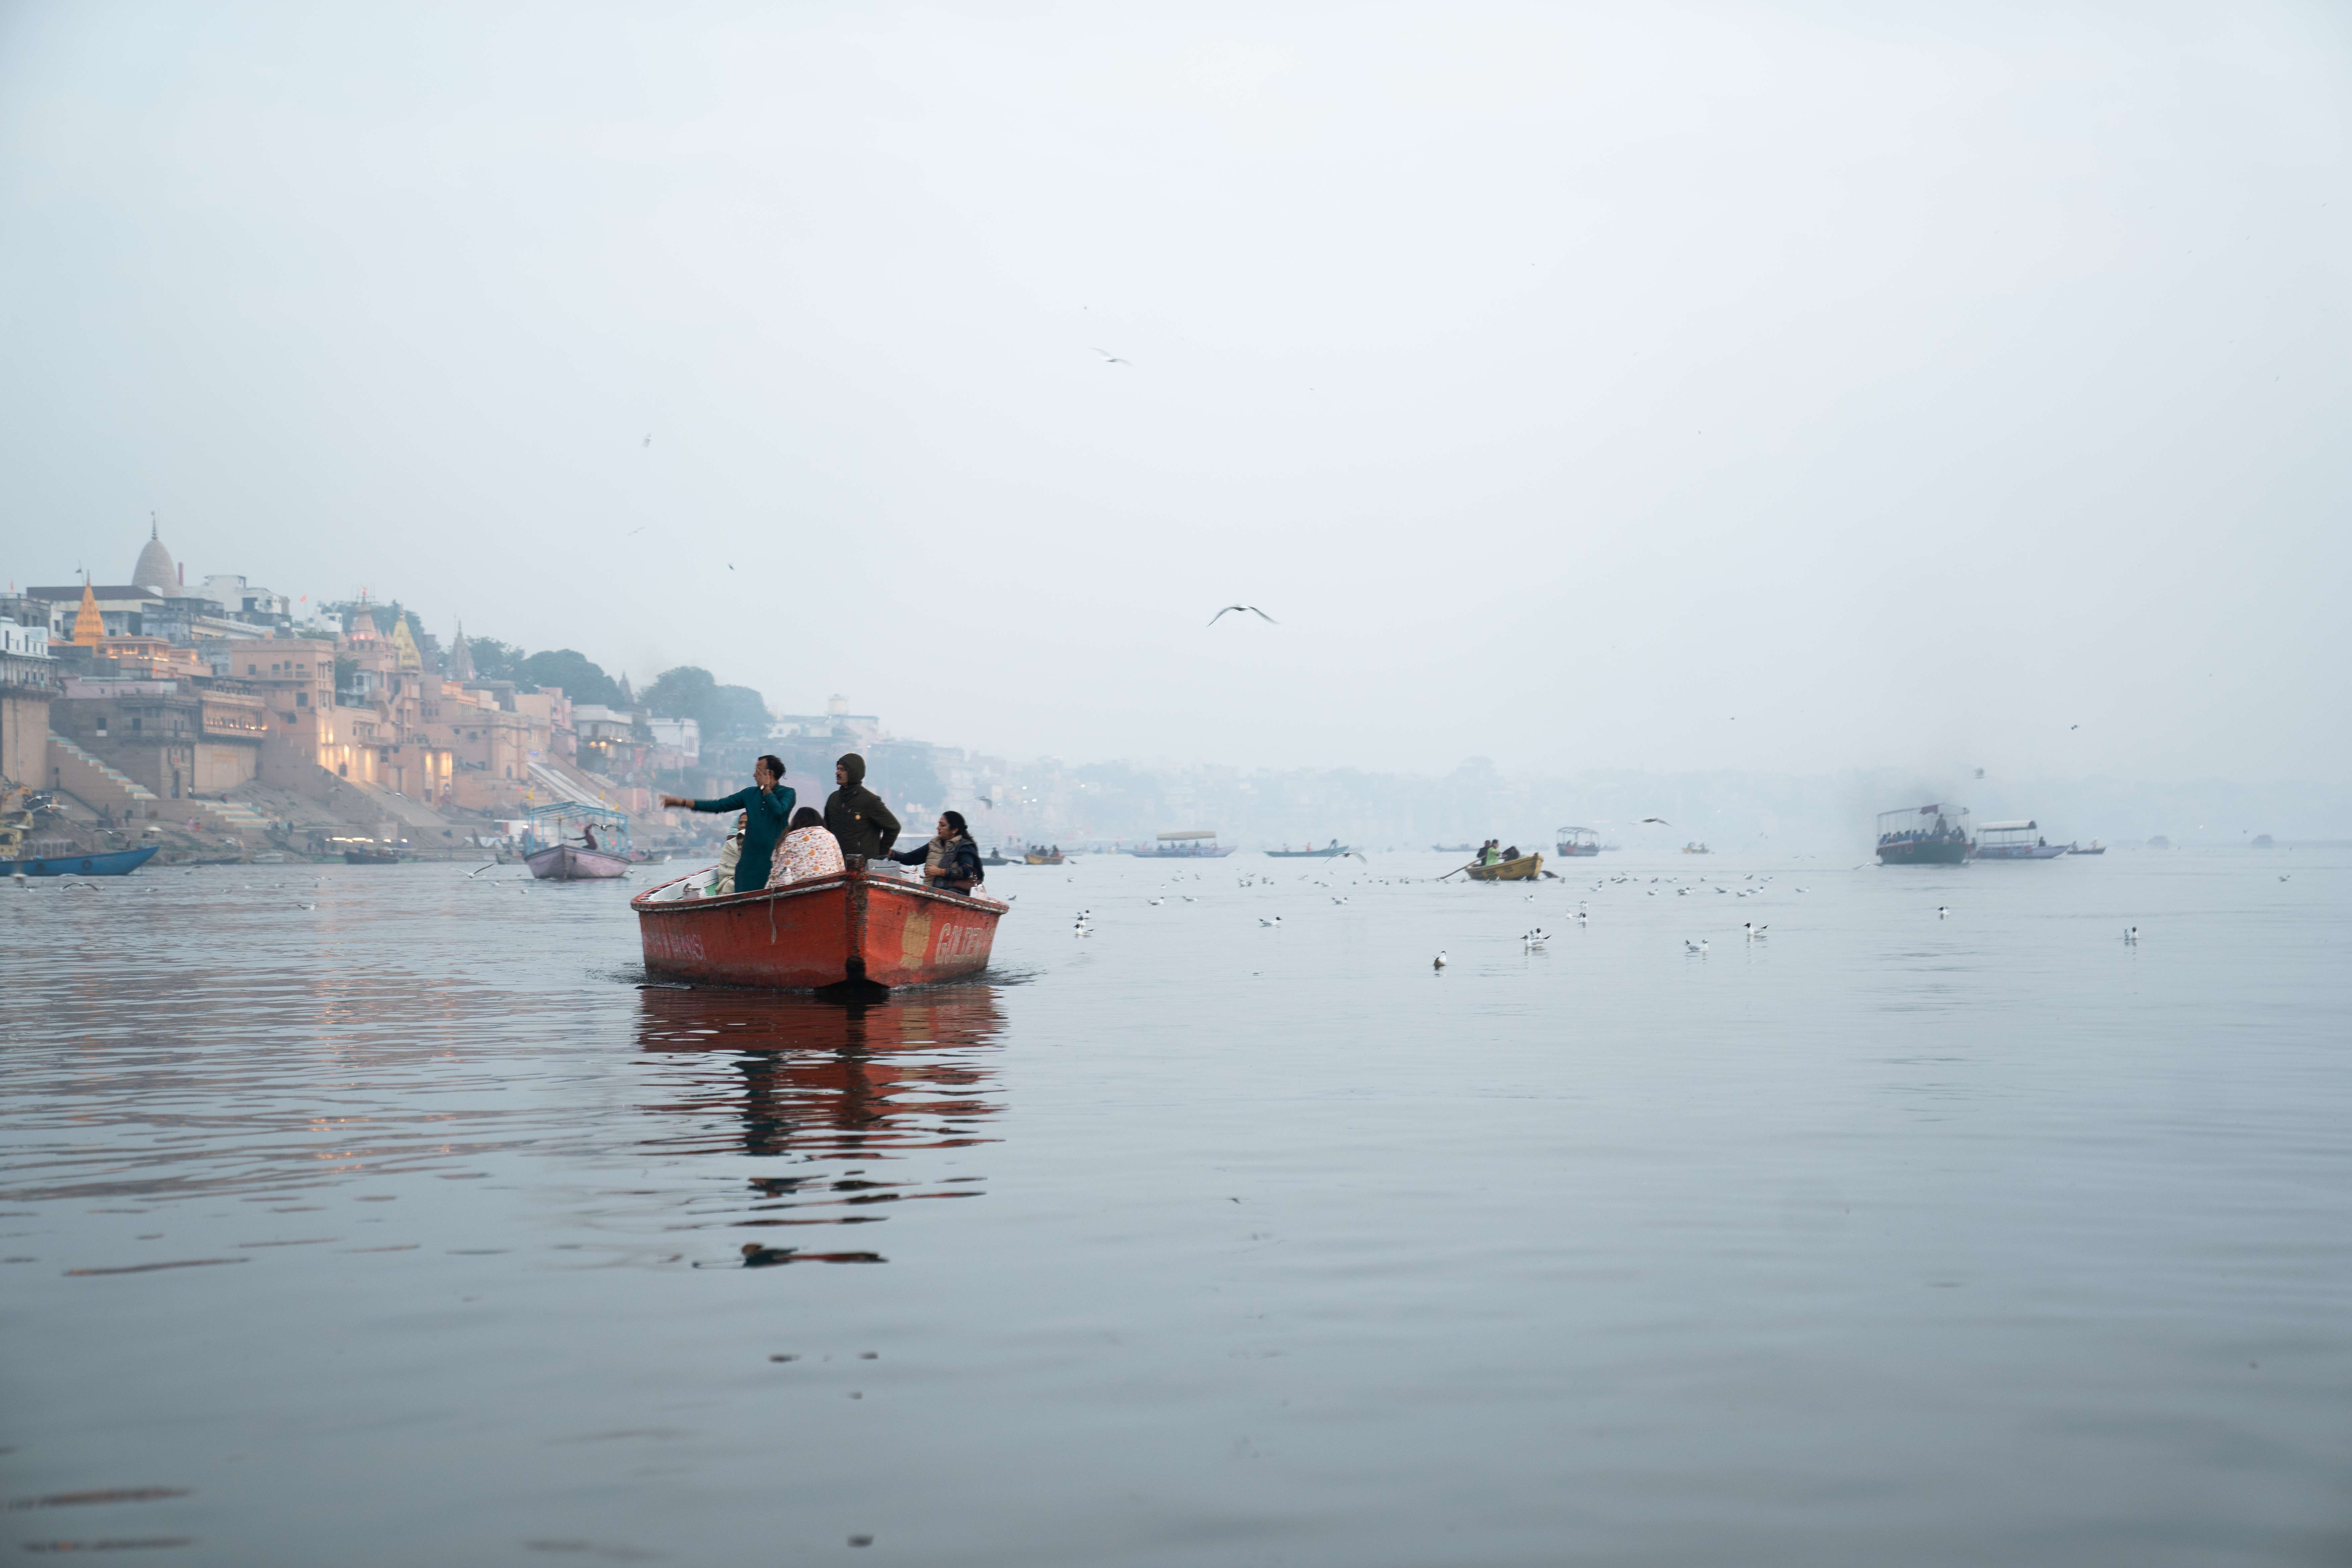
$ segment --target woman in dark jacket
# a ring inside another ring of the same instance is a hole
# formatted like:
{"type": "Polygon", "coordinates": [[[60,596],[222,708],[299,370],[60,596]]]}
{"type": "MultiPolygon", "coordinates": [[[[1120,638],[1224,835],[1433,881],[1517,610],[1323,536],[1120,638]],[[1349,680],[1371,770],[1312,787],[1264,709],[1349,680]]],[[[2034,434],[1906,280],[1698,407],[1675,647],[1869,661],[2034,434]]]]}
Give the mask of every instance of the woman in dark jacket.
{"type": "Polygon", "coordinates": [[[906,851],[890,854],[889,858],[905,865],[923,864],[926,885],[936,890],[967,894],[983,879],[979,853],[961,814],[946,810],[938,820],[936,837],[906,851]]]}
{"type": "Polygon", "coordinates": [[[796,792],[782,784],[785,764],[775,755],[763,754],[755,761],[753,786],[718,800],[698,800],[666,795],[661,797],[664,807],[689,809],[700,813],[744,812],[744,837],[737,862],[733,889],[740,890],[758,890],[767,887],[774,848],[786,831],[796,802],[796,792]]]}

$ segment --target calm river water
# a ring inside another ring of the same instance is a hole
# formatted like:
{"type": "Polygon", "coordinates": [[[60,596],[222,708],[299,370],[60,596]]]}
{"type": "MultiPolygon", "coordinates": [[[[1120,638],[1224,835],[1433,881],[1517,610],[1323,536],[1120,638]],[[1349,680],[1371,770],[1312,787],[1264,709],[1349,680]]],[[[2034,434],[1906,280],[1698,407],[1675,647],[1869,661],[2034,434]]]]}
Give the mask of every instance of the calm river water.
{"type": "Polygon", "coordinates": [[[937,1564],[2342,1563],[2352,1547],[2352,854],[2140,852],[2032,865],[1883,870],[1839,861],[1607,855],[1538,889],[1429,883],[1446,858],[1400,853],[1332,865],[1244,855],[1184,868],[1108,858],[993,874],[1015,902],[990,978],[867,1006],[645,986],[623,887],[530,885],[517,868],[243,867],[1,891],[0,1526],[23,1546],[146,1547],[140,1562],[257,1564],[884,1562],[937,1564]]]}

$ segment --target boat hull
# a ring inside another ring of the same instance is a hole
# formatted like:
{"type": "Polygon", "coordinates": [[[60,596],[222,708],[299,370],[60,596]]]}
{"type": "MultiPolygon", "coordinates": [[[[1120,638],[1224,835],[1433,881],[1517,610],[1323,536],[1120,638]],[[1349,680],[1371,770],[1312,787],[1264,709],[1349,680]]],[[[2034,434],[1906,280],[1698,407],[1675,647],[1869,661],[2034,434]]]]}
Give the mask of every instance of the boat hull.
{"type": "Polygon", "coordinates": [[[2057,858],[2068,852],[2065,846],[2029,845],[1978,847],[1970,858],[1980,860],[2009,861],[2044,860],[2057,858]]]}
{"type": "Polygon", "coordinates": [[[1556,846],[1558,854],[1564,858],[1597,857],[1601,847],[1597,844],[1580,844],[1562,843],[1556,846]]]}
{"type": "Polygon", "coordinates": [[[1265,851],[1269,858],[1334,858],[1343,857],[1352,851],[1346,847],[1331,847],[1324,848],[1297,851],[1286,850],[1265,851]]]}
{"type": "Polygon", "coordinates": [[[1474,866],[1467,868],[1467,875],[1473,879],[1486,881],[1511,881],[1535,879],[1541,873],[1543,857],[1539,853],[1489,866],[1474,866]]]}
{"type": "Polygon", "coordinates": [[[568,845],[559,845],[538,850],[524,858],[533,878],[541,879],[613,879],[625,876],[629,863],[620,855],[568,845]]]}
{"type": "Polygon", "coordinates": [[[1234,852],[1233,847],[1209,846],[1204,847],[1136,848],[1129,849],[1124,852],[1132,857],[1147,858],[1222,858],[1234,852]]]}
{"type": "Polygon", "coordinates": [[[1968,858],[1968,845],[1964,839],[1951,838],[1943,840],[1905,842],[1880,846],[1876,852],[1882,865],[1958,865],[1968,858]]]}
{"type": "Polygon", "coordinates": [[[996,900],[942,892],[857,868],[780,888],[715,898],[662,899],[670,883],[634,898],[647,973],[651,977],[776,989],[818,989],[852,982],[891,987],[928,984],[978,973],[988,965],[997,922],[1007,908],[996,900]]]}
{"type": "Polygon", "coordinates": [[[158,853],[158,846],[149,846],[132,849],[89,855],[68,855],[19,859],[5,864],[9,874],[30,877],[73,876],[122,876],[131,873],[158,853]]]}

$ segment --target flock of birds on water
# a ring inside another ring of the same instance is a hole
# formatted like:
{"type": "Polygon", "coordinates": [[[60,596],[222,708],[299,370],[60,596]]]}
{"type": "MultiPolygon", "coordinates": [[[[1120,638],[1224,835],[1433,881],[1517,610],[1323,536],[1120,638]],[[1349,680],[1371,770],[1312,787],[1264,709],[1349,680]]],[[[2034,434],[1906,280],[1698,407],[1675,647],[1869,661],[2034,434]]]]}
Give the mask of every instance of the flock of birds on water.
{"type": "MultiPolygon", "coordinates": [[[[1738,899],[1763,896],[1777,878],[1771,873],[1744,873],[1741,879],[1756,885],[1739,889],[1701,877],[1686,886],[1677,875],[1652,875],[1641,890],[1648,897],[1658,897],[1662,881],[1678,898],[1708,891],[1738,899]]],[[[1520,934],[1522,952],[1546,951],[1553,937],[1539,924],[1520,934]]],[[[1743,945],[1769,941],[1770,923],[1745,921],[1740,929],[1743,945]]],[[[1244,873],[1235,881],[1238,889],[1277,887],[1280,879],[1265,873],[1244,873]]],[[[1095,933],[1092,908],[1076,910],[1072,932],[1076,939],[1091,938],[1095,933]]],[[[1197,895],[1170,891],[1163,889],[1143,900],[1148,908],[1164,907],[1172,896],[1188,904],[1200,901],[1197,895]]],[[[1682,939],[1685,957],[1706,958],[1712,952],[1711,938],[1682,939]]],[[[1588,891],[1640,883],[1638,874],[1625,873],[1594,881],[1588,891]]],[[[1589,900],[1581,898],[1570,918],[1579,928],[1588,927],[1591,919],[1589,900]]],[[[1444,879],[1376,878],[1367,879],[1373,885],[1389,886],[1444,879]]],[[[1257,915],[1258,928],[1274,931],[1284,929],[1282,915],[1257,915]]],[[[1452,963],[1448,952],[1441,948],[1432,958],[1432,972],[1441,973],[1452,963]]],[[[2137,946],[2141,937],[2137,924],[2126,927],[2122,935],[2124,945],[2137,946]]],[[[1349,905],[1351,896],[1333,893],[1328,900],[1335,908],[1349,905]]],[[[1297,879],[1328,889],[1332,884],[1301,873],[1297,879]]],[[[1950,919],[1950,906],[1938,904],[1935,910],[1938,921],[1950,919]]],[[[1796,885],[1792,893],[1805,895],[1811,889],[1796,885]]],[[[1523,901],[1536,902],[1539,894],[1527,893],[1523,901]]],[[[1195,872],[1192,880],[1203,880],[1202,874],[1195,872]]]]}
{"type": "MultiPolygon", "coordinates": [[[[1775,879],[1774,874],[1746,873],[1741,879],[1756,883],[1756,887],[1736,889],[1703,879],[1691,885],[1680,885],[1679,876],[1651,876],[1643,890],[1647,897],[1658,897],[1662,880],[1675,896],[1685,897],[1696,890],[1743,899],[1762,895],[1775,879]]],[[[1552,937],[1539,924],[1520,934],[1521,950],[1530,952],[1546,950],[1552,937]]],[[[1077,910],[1072,931],[1075,938],[1085,939],[1095,935],[1092,908],[1077,910]]],[[[1741,923],[1743,942],[1749,943],[1769,940],[1770,925],[1751,921],[1741,923]]],[[[1249,872],[1237,879],[1237,888],[1244,889],[1278,885],[1276,877],[1249,872]]],[[[1685,956],[1705,958],[1711,952],[1711,940],[1704,937],[1697,940],[1683,939],[1685,956]]],[[[1639,882],[1635,874],[1622,874],[1592,882],[1590,892],[1639,882]]],[[[64,878],[58,885],[58,890],[100,890],[95,882],[64,878]]],[[[1580,899],[1571,919],[1580,928],[1590,925],[1589,901],[1580,899]]],[[[2140,943],[2140,928],[2135,923],[2124,929],[2122,942],[2136,947],[2140,943]]],[[[1432,971],[1442,973],[1451,962],[1447,951],[1441,949],[1433,956],[1432,971]]],[[[1282,916],[1257,916],[1260,928],[1277,931],[1283,927],[1282,916]]],[[[1370,878],[1374,885],[1401,885],[1414,882],[1414,878],[1370,878]]],[[[473,881],[499,865],[494,860],[467,872],[466,880],[473,881]]],[[[1148,907],[1163,907],[1171,895],[1166,890],[1145,900],[1148,907]]],[[[1334,907],[1345,907],[1351,902],[1350,895],[1332,894],[1329,900],[1334,907]]],[[[1950,918],[1950,907],[1939,904],[1935,910],[1938,921],[1950,918]]],[[[1198,895],[1178,892],[1173,895],[1185,904],[1199,902],[1198,895]]],[[[1328,889],[1331,884],[1302,874],[1298,879],[1328,889]]],[[[296,900],[297,910],[316,910],[318,904],[296,900]]],[[[12,879],[21,888],[28,882],[21,869],[12,879]]],[[[314,887],[325,887],[326,878],[313,878],[314,887]]],[[[1792,888],[1795,894],[1806,894],[1810,889],[1801,886],[1792,888]]],[[[2280,883],[2290,881],[2292,873],[2278,875],[2280,883]]],[[[1538,895],[1528,892],[1523,900],[1535,902],[1538,895]]],[[[183,868],[183,875],[194,875],[194,868],[183,868]]],[[[151,882],[142,885],[152,891],[157,884],[151,882]]],[[[244,890],[256,890],[253,884],[246,883],[244,890]]],[[[1195,881],[1202,879],[1200,873],[1192,874],[1195,881]]],[[[1250,606],[1228,606],[1232,609],[1246,609],[1250,606]]],[[[1019,896],[1009,895],[1008,903],[1019,896]]]]}

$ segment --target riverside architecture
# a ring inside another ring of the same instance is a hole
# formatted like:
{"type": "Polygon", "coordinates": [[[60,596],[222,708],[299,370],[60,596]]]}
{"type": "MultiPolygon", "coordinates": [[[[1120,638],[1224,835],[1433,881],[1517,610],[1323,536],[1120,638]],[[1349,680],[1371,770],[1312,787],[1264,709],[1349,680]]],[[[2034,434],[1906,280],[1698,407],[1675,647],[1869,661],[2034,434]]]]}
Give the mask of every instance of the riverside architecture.
{"type": "Polygon", "coordinates": [[[706,794],[734,785],[759,750],[790,748],[804,793],[831,785],[830,748],[906,752],[893,804],[916,814],[940,808],[953,784],[984,792],[968,769],[932,764],[961,754],[886,738],[871,716],[851,715],[838,698],[825,715],[781,715],[767,732],[707,746],[693,720],[652,716],[620,682],[625,707],[574,701],[563,690],[477,676],[462,626],[444,649],[410,612],[362,599],[299,616],[288,597],[235,574],[212,574],[193,586],[152,527],[125,583],[35,586],[0,597],[0,785],[50,791],[60,808],[55,832],[188,839],[184,851],[232,839],[240,849],[302,848],[358,836],[456,852],[504,835],[534,806],[570,801],[606,805],[648,820],[644,828],[691,835],[708,826],[656,809],[660,790],[706,794]]]}

